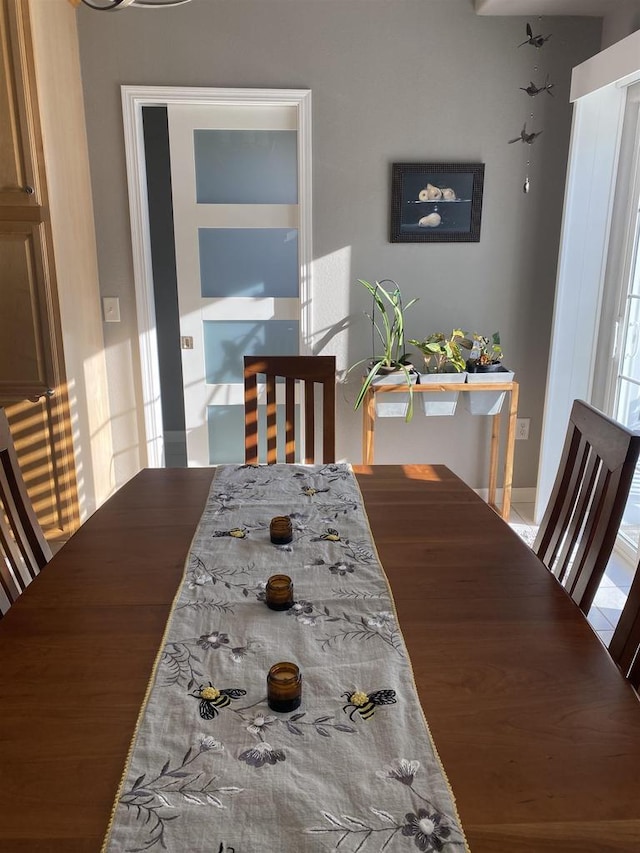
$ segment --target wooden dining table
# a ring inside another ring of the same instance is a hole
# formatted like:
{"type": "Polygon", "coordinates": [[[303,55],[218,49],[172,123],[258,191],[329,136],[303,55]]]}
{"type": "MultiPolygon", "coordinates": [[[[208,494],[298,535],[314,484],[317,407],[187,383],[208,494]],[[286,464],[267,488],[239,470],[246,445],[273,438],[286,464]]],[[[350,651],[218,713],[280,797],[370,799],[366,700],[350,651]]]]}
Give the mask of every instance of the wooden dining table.
{"type": "MultiPolygon", "coordinates": [[[[575,604],[527,546],[492,509],[446,467],[435,465],[354,466],[381,561],[389,578],[423,709],[455,798],[472,853],[536,853],[640,850],[640,702],[575,604]]],[[[0,853],[97,853],[101,847],[138,716],[189,549],[214,473],[213,469],[143,469],[87,520],[0,622],[0,853]]]]}

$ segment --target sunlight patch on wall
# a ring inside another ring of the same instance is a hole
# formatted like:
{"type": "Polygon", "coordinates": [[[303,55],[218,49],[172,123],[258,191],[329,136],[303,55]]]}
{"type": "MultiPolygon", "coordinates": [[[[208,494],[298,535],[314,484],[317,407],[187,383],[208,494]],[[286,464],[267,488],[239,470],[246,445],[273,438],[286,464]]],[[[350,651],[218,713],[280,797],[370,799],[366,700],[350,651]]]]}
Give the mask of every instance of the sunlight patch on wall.
{"type": "Polygon", "coordinates": [[[312,331],[310,337],[310,344],[314,354],[335,355],[338,375],[342,375],[349,365],[348,336],[352,278],[351,263],[351,246],[347,246],[312,261],[312,295],[319,282],[330,283],[331,293],[322,293],[322,298],[312,299],[312,331]]]}

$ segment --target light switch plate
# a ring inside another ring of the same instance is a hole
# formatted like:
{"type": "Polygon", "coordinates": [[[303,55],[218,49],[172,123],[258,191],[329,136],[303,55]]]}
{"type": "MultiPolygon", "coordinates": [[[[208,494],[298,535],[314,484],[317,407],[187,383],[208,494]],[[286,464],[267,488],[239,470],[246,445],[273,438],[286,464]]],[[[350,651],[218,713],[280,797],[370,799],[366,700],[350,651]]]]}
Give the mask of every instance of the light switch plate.
{"type": "Polygon", "coordinates": [[[121,319],[120,314],[119,297],[104,297],[102,301],[103,303],[103,308],[104,322],[120,322],[121,319]]]}

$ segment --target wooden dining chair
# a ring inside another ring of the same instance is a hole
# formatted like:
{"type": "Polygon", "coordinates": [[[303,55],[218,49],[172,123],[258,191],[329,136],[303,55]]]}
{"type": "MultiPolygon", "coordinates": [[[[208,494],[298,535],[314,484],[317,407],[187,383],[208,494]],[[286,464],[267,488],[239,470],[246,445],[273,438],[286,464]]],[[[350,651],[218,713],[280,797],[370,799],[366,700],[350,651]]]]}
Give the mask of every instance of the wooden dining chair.
{"type": "Polygon", "coordinates": [[[533,547],[534,551],[564,586],[583,612],[588,613],[610,557],[624,510],[640,449],[640,433],[633,432],[583,401],[576,400],[573,404],[559,468],[550,498],[533,547]]]}
{"type": "Polygon", "coordinates": [[[640,565],[636,571],[627,599],[608,647],[610,655],[620,668],[624,676],[629,680],[636,690],[640,690],[640,565]]]}
{"type": "Polygon", "coordinates": [[[52,553],[32,507],[19,466],[7,418],[4,409],[0,408],[0,618],[51,558],[52,553]]]}
{"type": "Polygon", "coordinates": [[[294,463],[297,457],[306,463],[315,463],[315,384],[322,386],[322,450],[324,463],[335,462],[335,356],[244,356],[245,454],[245,463],[250,464],[259,464],[258,374],[266,377],[266,460],[269,465],[278,461],[278,406],[276,400],[277,380],[282,377],[285,381],[284,438],[285,442],[284,459],[287,463],[294,463]],[[304,454],[296,454],[296,384],[300,385],[301,404],[304,414],[304,454]]]}

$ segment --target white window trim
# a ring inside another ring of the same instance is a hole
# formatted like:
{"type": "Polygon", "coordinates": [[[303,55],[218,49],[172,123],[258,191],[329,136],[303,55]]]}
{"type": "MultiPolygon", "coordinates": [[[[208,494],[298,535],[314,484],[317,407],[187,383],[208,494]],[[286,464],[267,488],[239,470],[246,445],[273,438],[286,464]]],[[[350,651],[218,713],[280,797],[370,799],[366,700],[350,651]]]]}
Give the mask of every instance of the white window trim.
{"type": "Polygon", "coordinates": [[[123,115],[137,317],[141,367],[141,376],[147,461],[147,467],[164,467],[164,446],[158,354],[152,271],[145,158],[142,118],[142,108],[146,106],[163,106],[173,104],[296,105],[298,113],[299,201],[300,208],[299,239],[301,326],[301,340],[303,349],[308,346],[311,332],[311,291],[312,247],[311,213],[312,209],[311,128],[311,90],[247,89],[121,86],[123,115]]]}
{"type": "Polygon", "coordinates": [[[541,518],[549,498],[560,459],[570,411],[574,398],[591,401],[596,347],[603,293],[627,87],[640,78],[640,30],[574,69],[572,79],[571,100],[575,102],[565,196],[544,414],[535,511],[536,521],[541,518]]]}

